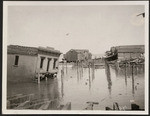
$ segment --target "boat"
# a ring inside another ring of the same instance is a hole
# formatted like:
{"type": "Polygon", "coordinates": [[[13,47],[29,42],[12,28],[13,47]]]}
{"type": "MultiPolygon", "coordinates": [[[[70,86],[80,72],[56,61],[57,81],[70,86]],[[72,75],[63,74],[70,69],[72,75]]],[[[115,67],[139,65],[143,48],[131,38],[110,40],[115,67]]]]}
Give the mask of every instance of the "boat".
{"type": "Polygon", "coordinates": [[[104,56],[104,59],[107,61],[113,61],[118,59],[118,53],[117,52],[111,53],[113,52],[106,52],[106,56],[104,56]]]}

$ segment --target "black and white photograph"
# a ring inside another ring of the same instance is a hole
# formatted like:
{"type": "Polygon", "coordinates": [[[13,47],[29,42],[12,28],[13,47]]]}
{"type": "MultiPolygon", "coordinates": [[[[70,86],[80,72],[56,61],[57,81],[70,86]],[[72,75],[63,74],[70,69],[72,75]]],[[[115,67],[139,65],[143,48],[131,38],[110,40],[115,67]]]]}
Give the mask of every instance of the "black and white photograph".
{"type": "Polygon", "coordinates": [[[148,101],[149,81],[148,73],[149,57],[149,43],[148,34],[149,10],[148,1],[3,1],[3,43],[2,80],[2,113],[5,114],[147,114],[149,107],[148,101]]]}

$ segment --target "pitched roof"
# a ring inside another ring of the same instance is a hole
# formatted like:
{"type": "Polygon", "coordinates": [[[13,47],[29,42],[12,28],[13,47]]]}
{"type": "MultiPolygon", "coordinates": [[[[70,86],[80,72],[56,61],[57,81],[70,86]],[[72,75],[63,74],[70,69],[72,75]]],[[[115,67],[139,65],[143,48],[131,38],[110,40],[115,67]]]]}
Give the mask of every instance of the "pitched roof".
{"type": "Polygon", "coordinates": [[[9,45],[7,51],[8,54],[14,54],[29,55],[36,55],[40,52],[38,51],[47,52],[61,54],[61,52],[60,51],[48,48],[40,47],[39,48],[33,47],[22,46],[16,45],[9,45]]]}

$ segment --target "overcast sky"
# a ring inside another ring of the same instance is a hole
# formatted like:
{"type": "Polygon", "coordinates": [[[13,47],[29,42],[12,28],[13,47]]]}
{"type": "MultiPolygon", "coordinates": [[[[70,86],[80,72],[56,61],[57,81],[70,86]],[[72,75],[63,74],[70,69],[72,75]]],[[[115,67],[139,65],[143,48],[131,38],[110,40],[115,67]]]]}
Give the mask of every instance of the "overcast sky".
{"type": "Polygon", "coordinates": [[[144,45],[144,18],[141,16],[136,17],[136,15],[144,12],[144,6],[137,5],[133,5],[113,6],[115,5],[109,6],[105,6],[98,5],[96,6],[8,6],[8,38],[7,40],[8,44],[20,45],[34,47],[42,46],[44,47],[49,46],[61,51],[61,52],[65,53],[71,49],[88,49],[94,54],[103,54],[105,51],[110,49],[110,47],[120,45],[144,45]]]}

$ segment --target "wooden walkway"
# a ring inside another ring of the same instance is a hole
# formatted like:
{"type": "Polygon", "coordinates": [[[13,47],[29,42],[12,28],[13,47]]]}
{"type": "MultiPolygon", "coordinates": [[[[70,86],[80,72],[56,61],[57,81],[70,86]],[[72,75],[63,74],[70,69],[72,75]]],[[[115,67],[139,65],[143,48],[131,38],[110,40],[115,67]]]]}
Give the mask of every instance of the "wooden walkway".
{"type": "Polygon", "coordinates": [[[34,94],[22,95],[24,94],[18,94],[16,95],[7,97],[7,109],[13,109],[18,110],[29,109],[44,110],[71,110],[71,102],[66,103],[68,104],[62,105],[58,105],[60,104],[58,99],[51,100],[47,99],[36,99],[34,98],[34,94]]]}

